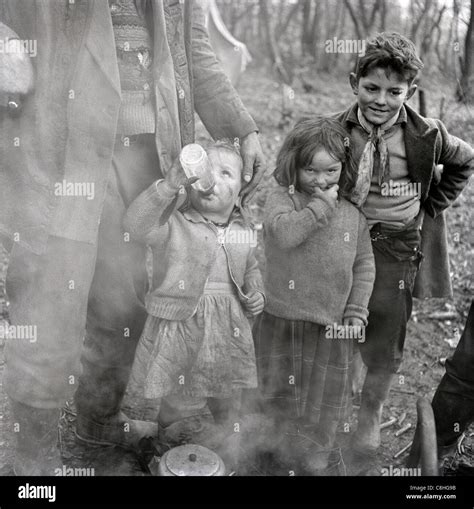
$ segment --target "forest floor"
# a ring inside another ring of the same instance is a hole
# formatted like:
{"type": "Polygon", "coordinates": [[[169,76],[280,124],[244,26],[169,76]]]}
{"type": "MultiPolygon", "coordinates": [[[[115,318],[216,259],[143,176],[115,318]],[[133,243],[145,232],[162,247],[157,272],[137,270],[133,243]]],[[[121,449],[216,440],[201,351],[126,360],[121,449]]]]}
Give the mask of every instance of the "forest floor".
{"type": "MultiPolygon", "coordinates": [[[[456,342],[465,324],[472,295],[472,258],[474,248],[471,211],[474,203],[474,187],[472,183],[447,212],[449,250],[454,297],[450,299],[415,300],[413,314],[409,324],[404,359],[399,374],[384,408],[383,423],[393,417],[400,420],[404,415],[402,427],[410,422],[411,428],[400,436],[394,434],[400,427],[397,423],[382,430],[382,444],[373,466],[378,472],[383,468],[404,466],[409,450],[395,459],[394,455],[411,442],[417,421],[416,402],[419,397],[425,397],[430,401],[443,375],[445,359],[453,353],[456,342]]],[[[347,78],[322,75],[315,76],[308,70],[304,76],[304,88],[299,80],[294,87],[294,98],[283,105],[282,88],[270,78],[270,74],[252,67],[243,76],[237,87],[243,100],[259,126],[263,148],[268,160],[268,179],[255,201],[254,210],[256,222],[260,219],[265,195],[272,183],[270,175],[279,149],[286,134],[296,119],[302,116],[342,111],[354,101],[347,78]]],[[[73,433],[75,416],[73,406],[69,405],[64,409],[60,424],[62,457],[66,466],[80,468],[93,467],[96,475],[145,475],[134,455],[112,448],[92,448],[83,446],[76,441],[73,433]]],[[[474,110],[452,101],[453,87],[437,77],[424,82],[429,115],[439,118],[441,98],[445,96],[443,120],[451,133],[459,136],[474,145],[474,110]]],[[[12,475],[14,434],[12,430],[12,420],[7,398],[0,384],[0,475],[12,475]]],[[[474,426],[471,427],[464,445],[464,454],[457,453],[445,464],[445,475],[455,475],[460,464],[474,465],[474,426]]],[[[4,286],[4,278],[8,261],[7,255],[3,252],[0,264],[0,318],[9,319],[4,286]]],[[[357,415],[356,408],[348,420],[349,426],[338,435],[342,447],[356,426],[357,415]]],[[[0,382],[4,366],[3,344],[0,339],[0,382]]],[[[329,474],[342,474],[341,465],[337,464],[329,474]]],[[[263,475],[258,471],[246,471],[250,475],[263,475]]],[[[417,99],[410,101],[417,108],[417,99]]]]}

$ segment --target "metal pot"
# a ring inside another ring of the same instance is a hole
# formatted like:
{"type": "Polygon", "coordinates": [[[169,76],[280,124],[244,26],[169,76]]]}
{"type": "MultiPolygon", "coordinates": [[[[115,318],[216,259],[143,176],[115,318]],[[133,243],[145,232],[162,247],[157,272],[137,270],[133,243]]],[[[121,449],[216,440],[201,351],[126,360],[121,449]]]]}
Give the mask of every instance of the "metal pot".
{"type": "Polygon", "coordinates": [[[194,444],[188,444],[169,449],[161,458],[158,467],[158,476],[225,476],[225,466],[223,461],[216,453],[205,447],[194,444]]]}

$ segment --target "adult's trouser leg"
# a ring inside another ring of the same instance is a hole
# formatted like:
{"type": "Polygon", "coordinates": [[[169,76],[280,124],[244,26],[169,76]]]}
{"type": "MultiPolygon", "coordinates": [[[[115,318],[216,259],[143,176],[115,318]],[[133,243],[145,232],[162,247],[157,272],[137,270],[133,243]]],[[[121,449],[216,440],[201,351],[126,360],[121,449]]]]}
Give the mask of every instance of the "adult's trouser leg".
{"type": "Polygon", "coordinates": [[[9,312],[11,322],[21,336],[22,327],[25,334],[30,330],[36,337],[8,338],[6,346],[5,390],[11,398],[29,406],[46,409],[58,408],[75,392],[80,371],[80,359],[86,319],[87,298],[94,269],[95,255],[95,246],[51,236],[48,241],[45,254],[36,255],[16,244],[11,253],[6,282],[6,291],[10,303],[9,312]]]}
{"type": "Polygon", "coordinates": [[[70,398],[76,389],[80,372],[80,357],[85,329],[87,299],[95,261],[95,246],[51,236],[47,241],[46,252],[37,256],[16,243],[11,251],[6,283],[7,294],[10,304],[9,310],[12,332],[6,344],[6,364],[4,380],[5,389],[10,398],[13,416],[12,429],[17,435],[17,445],[13,469],[17,475],[55,475],[55,470],[61,466],[61,460],[57,446],[59,410],[66,400],[70,398]]]}
{"type": "Polygon", "coordinates": [[[154,181],[161,177],[156,152],[154,135],[141,135],[128,146],[117,140],[113,158],[113,169],[109,183],[99,229],[97,259],[88,302],[86,335],[82,359],[83,371],[76,397],[78,413],[100,421],[108,418],[118,413],[128,380],[136,346],[146,319],[144,299],[148,284],[146,268],[146,247],[132,240],[122,226],[123,217],[130,202],[154,181]]]}

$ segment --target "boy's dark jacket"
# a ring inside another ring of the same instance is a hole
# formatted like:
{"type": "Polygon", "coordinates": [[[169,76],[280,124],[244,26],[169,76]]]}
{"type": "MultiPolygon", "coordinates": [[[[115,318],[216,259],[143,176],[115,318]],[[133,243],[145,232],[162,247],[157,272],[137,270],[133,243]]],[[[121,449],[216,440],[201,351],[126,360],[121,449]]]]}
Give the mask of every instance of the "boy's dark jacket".
{"type": "MultiPolygon", "coordinates": [[[[414,296],[420,298],[453,296],[450,277],[446,223],[443,211],[451,205],[464,188],[474,168],[474,151],[469,144],[449,134],[441,120],[422,117],[406,104],[407,118],[404,135],[408,170],[413,181],[421,184],[421,203],[425,213],[422,234],[421,252],[425,255],[415,282],[414,296]],[[436,165],[444,165],[442,174],[436,169],[436,165]]],[[[357,103],[347,110],[334,116],[350,131],[354,125],[358,125],[357,114],[357,103]]],[[[355,149],[354,158],[357,164],[361,155],[355,149]]]]}

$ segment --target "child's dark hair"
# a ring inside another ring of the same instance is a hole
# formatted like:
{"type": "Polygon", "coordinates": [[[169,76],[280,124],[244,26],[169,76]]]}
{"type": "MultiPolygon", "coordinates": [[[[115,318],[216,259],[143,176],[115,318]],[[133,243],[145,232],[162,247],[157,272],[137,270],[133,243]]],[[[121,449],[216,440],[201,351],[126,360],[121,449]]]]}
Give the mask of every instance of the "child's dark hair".
{"type": "Polygon", "coordinates": [[[350,151],[350,136],[341,123],[333,118],[323,117],[317,117],[299,121],[285,139],[277,157],[276,168],[274,172],[274,177],[280,185],[287,187],[293,186],[299,191],[297,174],[298,170],[309,166],[315,153],[319,150],[324,149],[335,159],[342,162],[342,170],[339,183],[340,195],[348,198],[355,184],[357,174],[357,170],[350,151]]]}
{"type": "Polygon", "coordinates": [[[407,38],[396,32],[384,33],[377,34],[366,41],[365,52],[358,60],[355,73],[358,79],[367,76],[374,68],[382,68],[389,72],[395,72],[402,77],[411,85],[424,65],[418,55],[415,45],[407,38]]]}

